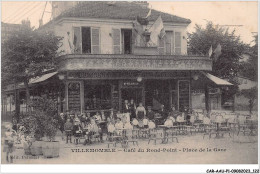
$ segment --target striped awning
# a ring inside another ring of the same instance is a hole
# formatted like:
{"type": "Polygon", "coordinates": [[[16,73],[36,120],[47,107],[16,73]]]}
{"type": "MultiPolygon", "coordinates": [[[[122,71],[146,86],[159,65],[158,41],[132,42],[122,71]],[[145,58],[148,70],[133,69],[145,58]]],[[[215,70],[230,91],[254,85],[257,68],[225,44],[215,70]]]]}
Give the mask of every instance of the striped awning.
{"type": "Polygon", "coordinates": [[[213,75],[208,73],[202,72],[207,78],[217,85],[222,86],[229,86],[233,85],[233,84],[223,79],[217,77],[213,75]]]}

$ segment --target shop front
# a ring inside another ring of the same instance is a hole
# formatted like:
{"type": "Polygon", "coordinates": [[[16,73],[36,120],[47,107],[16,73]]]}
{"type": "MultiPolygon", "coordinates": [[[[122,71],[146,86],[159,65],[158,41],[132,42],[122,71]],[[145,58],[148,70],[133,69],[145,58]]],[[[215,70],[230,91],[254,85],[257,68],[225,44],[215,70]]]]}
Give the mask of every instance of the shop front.
{"type": "Polygon", "coordinates": [[[163,104],[167,110],[172,106],[180,110],[187,108],[191,108],[191,86],[194,74],[202,70],[211,71],[211,60],[205,57],[196,57],[190,58],[188,57],[176,58],[176,56],[147,56],[125,55],[101,55],[94,57],[98,55],[65,55],[60,58],[60,65],[59,74],[63,76],[63,81],[65,85],[65,104],[64,108],[69,111],[78,112],[82,113],[87,111],[93,113],[101,110],[108,111],[112,108],[118,111],[122,112],[122,107],[125,101],[133,100],[137,106],[141,101],[145,107],[150,106],[157,111],[163,104]]]}

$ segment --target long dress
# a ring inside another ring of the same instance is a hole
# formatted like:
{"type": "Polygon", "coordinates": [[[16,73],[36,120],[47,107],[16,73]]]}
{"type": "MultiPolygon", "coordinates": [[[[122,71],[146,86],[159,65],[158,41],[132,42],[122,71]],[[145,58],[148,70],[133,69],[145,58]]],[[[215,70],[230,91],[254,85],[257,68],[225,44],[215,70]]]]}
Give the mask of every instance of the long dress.
{"type": "Polygon", "coordinates": [[[132,121],[135,117],[136,119],[136,107],[135,103],[130,104],[132,103],[130,103],[129,107],[130,113],[130,118],[132,121]]]}

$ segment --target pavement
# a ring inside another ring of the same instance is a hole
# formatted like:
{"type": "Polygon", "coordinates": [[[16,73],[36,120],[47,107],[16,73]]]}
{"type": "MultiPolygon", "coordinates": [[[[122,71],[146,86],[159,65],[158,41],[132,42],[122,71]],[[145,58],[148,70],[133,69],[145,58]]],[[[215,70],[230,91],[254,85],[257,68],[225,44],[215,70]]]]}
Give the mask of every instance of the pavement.
{"type": "MultiPolygon", "coordinates": [[[[17,146],[16,150],[13,154],[15,158],[14,160],[14,164],[258,164],[258,136],[248,136],[240,135],[233,138],[226,135],[222,138],[215,138],[214,135],[211,139],[207,136],[203,139],[203,133],[198,133],[194,135],[182,135],[178,136],[179,143],[170,141],[166,144],[162,144],[159,140],[156,145],[152,141],[149,145],[147,139],[140,139],[137,146],[130,143],[128,148],[122,148],[120,144],[115,147],[111,146],[108,149],[108,145],[106,142],[102,143],[97,142],[90,145],[82,145],[83,139],[79,145],[71,144],[66,144],[66,142],[61,140],[61,136],[57,136],[56,140],[60,141],[60,150],[59,152],[60,156],[56,158],[45,158],[42,156],[38,156],[24,155],[24,151],[21,146],[17,146]]],[[[4,153],[2,153],[1,160],[3,164],[6,164],[4,153]]]]}

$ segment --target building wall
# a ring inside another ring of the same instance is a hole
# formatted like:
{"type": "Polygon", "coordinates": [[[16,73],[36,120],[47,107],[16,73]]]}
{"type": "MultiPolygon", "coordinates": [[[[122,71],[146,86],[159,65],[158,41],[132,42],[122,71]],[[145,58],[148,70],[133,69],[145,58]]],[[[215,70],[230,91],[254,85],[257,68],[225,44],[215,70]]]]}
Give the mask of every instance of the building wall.
{"type": "MultiPolygon", "coordinates": [[[[55,31],[56,35],[63,37],[64,37],[63,44],[63,46],[59,49],[65,50],[64,54],[69,54],[71,53],[69,45],[69,41],[70,42],[72,46],[73,43],[73,27],[78,27],[82,26],[91,27],[95,27],[100,28],[100,48],[101,54],[113,54],[113,42],[112,29],[132,29],[133,27],[133,21],[112,20],[92,19],[84,19],[78,20],[80,19],[76,19],[74,20],[65,20],[61,22],[57,25],[55,25],[55,31]],[[68,32],[70,33],[68,37],[68,32]]],[[[166,31],[170,31],[181,32],[181,54],[186,56],[187,52],[187,42],[186,25],[180,26],[181,25],[168,24],[164,24],[165,30],[166,31]]],[[[150,27],[149,25],[148,28],[150,27]]]]}

